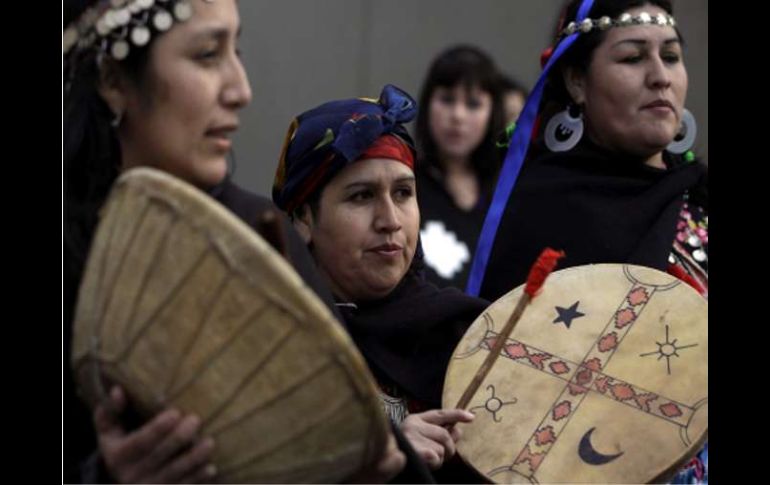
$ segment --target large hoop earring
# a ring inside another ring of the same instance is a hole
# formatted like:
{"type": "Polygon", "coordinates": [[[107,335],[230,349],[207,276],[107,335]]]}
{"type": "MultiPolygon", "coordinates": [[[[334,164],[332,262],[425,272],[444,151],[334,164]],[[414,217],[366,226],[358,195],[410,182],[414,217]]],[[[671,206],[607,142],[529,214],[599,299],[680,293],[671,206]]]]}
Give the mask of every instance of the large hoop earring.
{"type": "Polygon", "coordinates": [[[577,105],[570,105],[563,111],[553,116],[549,121],[545,130],[545,143],[549,150],[556,152],[562,152],[570,150],[576,146],[582,137],[584,129],[581,110],[577,105]]]}
{"type": "Polygon", "coordinates": [[[694,117],[690,111],[686,109],[683,109],[681,123],[679,131],[671,143],[667,146],[666,150],[675,154],[682,154],[688,151],[694,145],[697,129],[697,125],[694,117]]]}

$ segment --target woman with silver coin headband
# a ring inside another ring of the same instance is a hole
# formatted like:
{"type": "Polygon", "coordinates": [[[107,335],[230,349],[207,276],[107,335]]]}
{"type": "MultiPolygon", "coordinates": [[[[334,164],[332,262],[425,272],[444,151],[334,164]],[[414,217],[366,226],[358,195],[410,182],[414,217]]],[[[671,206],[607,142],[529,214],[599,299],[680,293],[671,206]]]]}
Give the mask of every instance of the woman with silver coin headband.
{"type": "MultiPolygon", "coordinates": [[[[231,135],[238,127],[238,112],[251,101],[251,89],[238,52],[239,13],[236,0],[65,0],[63,42],[64,80],[64,319],[63,426],[64,482],[175,483],[214,482],[218,476],[211,457],[216,444],[210,437],[198,435],[202,425],[200,417],[165,408],[145,422],[133,408],[125,391],[117,386],[105,389],[105,400],[92,413],[78,398],[70,365],[73,322],[79,287],[102,208],[115,181],[122,172],[135,167],[151,167],[166,172],[208,194],[257,231],[265,228],[258,216],[269,211],[282,220],[270,201],[237,187],[229,178],[227,158],[232,146],[231,135]]],[[[279,247],[306,284],[336,313],[330,293],[322,284],[304,244],[287,223],[272,225],[272,243],[279,247]]],[[[396,449],[392,435],[379,463],[365,476],[369,481],[386,480],[404,467],[404,455],[396,449]]]]}
{"type": "Polygon", "coordinates": [[[194,416],[184,416],[175,410],[167,410],[136,430],[126,404],[127,398],[120,388],[111,389],[115,408],[124,412],[118,417],[99,407],[94,414],[77,398],[69,363],[75,301],[100,210],[114,181],[124,169],[154,161],[153,165],[207,189],[218,185],[226,175],[226,151],[205,143],[205,130],[193,141],[193,130],[185,130],[182,117],[186,112],[193,115],[190,125],[211,124],[213,116],[237,122],[237,111],[250,102],[251,92],[245,72],[234,54],[239,17],[234,2],[221,0],[141,1],[110,1],[67,1],[64,6],[65,24],[63,35],[64,74],[64,218],[64,296],[64,482],[89,482],[198,481],[214,479],[214,470],[209,463],[213,442],[195,436],[201,422],[194,416]],[[194,16],[217,18],[227,33],[222,39],[205,39],[195,50],[218,58],[221,66],[210,80],[205,79],[199,66],[175,53],[197,22],[189,21],[194,16]],[[164,88],[180,82],[184,65],[191,75],[178,87],[186,89],[194,100],[185,109],[173,92],[164,88]],[[226,102],[218,101],[228,89],[226,102]],[[188,29],[177,28],[187,22],[188,29]],[[211,108],[211,116],[202,110],[211,108]]]}

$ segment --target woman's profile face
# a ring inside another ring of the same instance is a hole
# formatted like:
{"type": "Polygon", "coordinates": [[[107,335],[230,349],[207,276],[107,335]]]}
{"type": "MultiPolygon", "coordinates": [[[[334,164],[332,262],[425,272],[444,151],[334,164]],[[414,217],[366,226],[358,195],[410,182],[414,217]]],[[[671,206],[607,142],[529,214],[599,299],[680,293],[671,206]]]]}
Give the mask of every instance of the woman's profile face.
{"type": "Polygon", "coordinates": [[[194,13],[190,19],[176,24],[167,32],[159,36],[150,47],[146,72],[140,86],[126,82],[124,116],[118,131],[124,167],[147,165],[164,170],[202,188],[208,188],[220,182],[226,174],[227,167],[226,156],[231,148],[231,135],[238,128],[239,120],[238,111],[251,101],[251,92],[248,79],[240,59],[237,46],[240,23],[236,0],[217,0],[211,3],[196,0],[192,2],[194,13]]]}
{"type": "MultiPolygon", "coordinates": [[[[662,151],[674,138],[679,130],[688,86],[688,77],[683,61],[681,44],[673,26],[637,25],[609,29],[604,40],[594,51],[587,72],[576,76],[570,92],[576,102],[583,105],[586,127],[593,140],[606,148],[641,156],[649,156],[662,151]]],[[[652,17],[667,13],[659,7],[649,5],[628,10],[634,16],[647,11],[652,17]]]]}

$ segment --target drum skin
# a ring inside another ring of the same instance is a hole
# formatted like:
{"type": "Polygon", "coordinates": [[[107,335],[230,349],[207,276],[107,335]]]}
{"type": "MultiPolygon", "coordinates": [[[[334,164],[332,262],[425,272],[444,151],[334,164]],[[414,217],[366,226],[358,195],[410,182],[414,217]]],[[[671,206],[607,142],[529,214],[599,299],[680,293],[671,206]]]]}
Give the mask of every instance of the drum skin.
{"type": "Polygon", "coordinates": [[[378,399],[373,377],[348,335],[325,306],[280,255],[256,233],[210,197],[182,181],[157,170],[138,167],[121,176],[108,199],[89,256],[77,306],[73,341],[72,364],[81,394],[93,407],[114,382],[124,387],[138,411],[146,417],[168,406],[202,417],[202,435],[215,438],[214,457],[221,483],[338,482],[376,461],[384,450],[389,426],[378,399]]]}
{"type": "MultiPolygon", "coordinates": [[[[467,407],[477,415],[471,424],[460,424],[464,435],[457,445],[460,456],[482,474],[498,483],[640,483],[665,480],[698,451],[707,438],[708,416],[708,310],[706,300],[688,285],[665,273],[645,267],[614,264],[600,264],[565,269],[551,274],[540,292],[524,312],[493,367],[467,407]]],[[[504,325],[524,290],[522,285],[497,300],[472,324],[454,352],[445,380],[443,407],[454,407],[491,348],[498,332],[504,325]]]]}

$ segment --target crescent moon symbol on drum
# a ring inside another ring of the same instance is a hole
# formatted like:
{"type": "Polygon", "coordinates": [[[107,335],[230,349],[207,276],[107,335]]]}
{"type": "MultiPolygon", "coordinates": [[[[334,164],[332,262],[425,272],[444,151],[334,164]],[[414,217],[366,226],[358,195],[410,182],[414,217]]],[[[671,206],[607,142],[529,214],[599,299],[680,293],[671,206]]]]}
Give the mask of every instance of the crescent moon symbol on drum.
{"type": "Polygon", "coordinates": [[[608,455],[602,454],[596,451],[591,443],[590,439],[592,434],[596,428],[594,427],[585,433],[579,444],[578,451],[580,458],[585,462],[592,465],[602,465],[612,461],[624,454],[623,452],[613,455],[608,455]]]}

